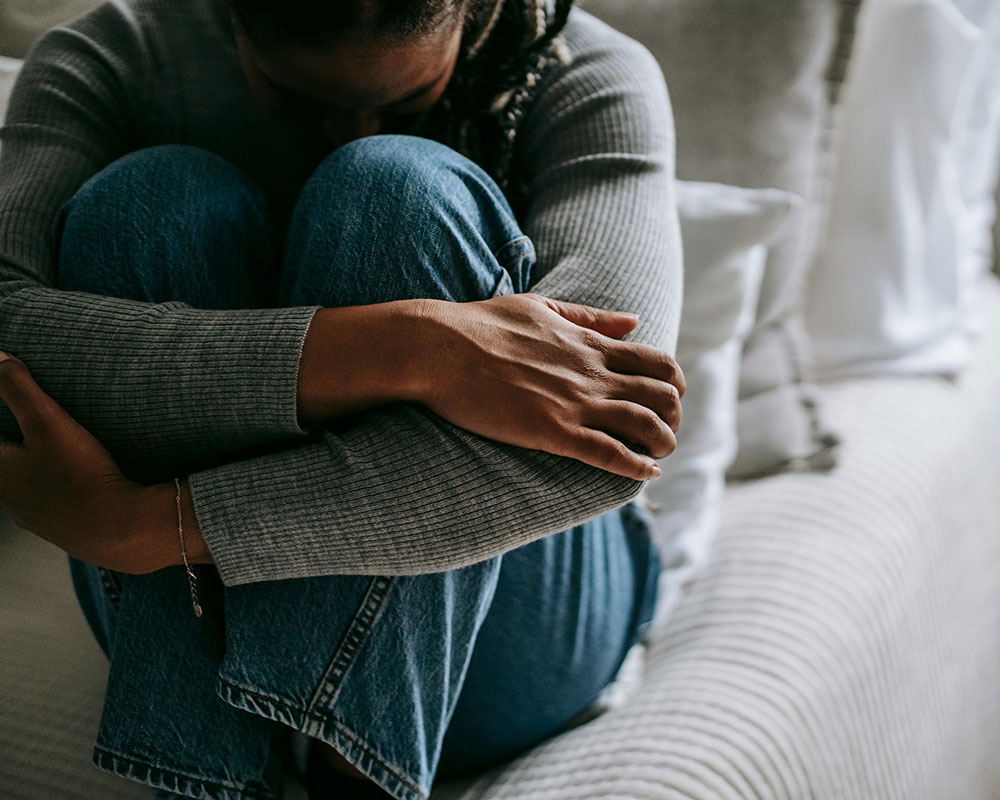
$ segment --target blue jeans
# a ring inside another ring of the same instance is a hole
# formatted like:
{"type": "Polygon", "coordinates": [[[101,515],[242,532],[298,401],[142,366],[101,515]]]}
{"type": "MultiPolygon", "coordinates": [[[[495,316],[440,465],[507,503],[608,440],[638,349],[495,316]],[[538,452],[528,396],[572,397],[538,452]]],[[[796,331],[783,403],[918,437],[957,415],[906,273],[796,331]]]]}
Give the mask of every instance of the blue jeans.
{"type": "MultiPolygon", "coordinates": [[[[160,789],[163,797],[272,798],[280,795],[293,730],[330,744],[392,796],[404,800],[427,798],[435,778],[477,770],[501,762],[555,734],[596,699],[652,616],[659,562],[642,515],[630,505],[497,558],[454,571],[409,577],[333,576],[224,587],[213,567],[196,567],[205,617],[193,618],[181,567],[142,576],[121,575],[70,559],[74,584],[85,615],[110,662],[108,688],[94,758],[99,767],[160,789]]],[[[330,155],[306,183],[288,225],[272,225],[262,193],[221,157],[184,146],[157,147],[127,155],[88,182],[63,208],[58,223],[60,288],[153,302],[182,301],[203,308],[285,305],[347,306],[421,297],[463,302],[528,290],[534,252],[497,187],[480,168],[442,145],[406,136],[379,136],[352,142],[330,155]],[[273,254],[273,228],[285,229],[281,259],[273,254]]]]}

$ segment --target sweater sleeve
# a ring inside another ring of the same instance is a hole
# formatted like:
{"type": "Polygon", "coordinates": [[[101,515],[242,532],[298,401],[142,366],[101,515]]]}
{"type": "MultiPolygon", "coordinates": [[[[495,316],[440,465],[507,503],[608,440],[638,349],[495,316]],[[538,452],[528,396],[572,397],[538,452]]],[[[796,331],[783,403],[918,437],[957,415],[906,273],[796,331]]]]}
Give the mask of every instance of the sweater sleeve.
{"type": "MultiPolygon", "coordinates": [[[[399,404],[360,416],[348,427],[323,431],[309,444],[204,470],[189,476],[195,511],[205,538],[225,584],[330,574],[406,574],[447,570],[492,557],[610,510],[632,499],[644,485],[559,456],[497,443],[461,430],[419,406],[399,404]]],[[[681,260],[673,185],[673,128],[662,75],[647,51],[609,31],[609,46],[589,53],[551,78],[522,125],[522,159],[532,196],[525,226],[547,268],[534,288],[551,296],[639,313],[643,319],[633,338],[667,348],[673,347],[678,325],[681,260]]]]}
{"type": "MultiPolygon", "coordinates": [[[[296,390],[299,356],[315,307],[268,310],[206,311],[177,302],[150,304],[57,290],[54,222],[58,209],[90,178],[115,159],[140,145],[133,121],[148,100],[138,82],[151,73],[138,27],[123,6],[107,4],[72,28],[58,28],[43,38],[27,61],[14,90],[6,125],[0,132],[0,347],[26,361],[38,383],[108,447],[127,471],[163,475],[176,464],[303,434],[296,415],[296,390]]],[[[17,426],[8,409],[0,403],[0,435],[17,436],[17,426]]]]}

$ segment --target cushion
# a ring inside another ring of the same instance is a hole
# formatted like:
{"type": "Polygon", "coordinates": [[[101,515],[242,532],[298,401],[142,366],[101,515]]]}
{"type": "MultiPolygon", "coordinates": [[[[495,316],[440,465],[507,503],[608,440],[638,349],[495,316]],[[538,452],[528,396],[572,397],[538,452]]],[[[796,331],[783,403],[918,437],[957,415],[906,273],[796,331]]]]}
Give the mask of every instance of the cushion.
{"type": "Polygon", "coordinates": [[[831,467],[835,440],[819,418],[808,343],[799,315],[806,270],[811,262],[829,165],[831,109],[839,79],[845,73],[858,1],[818,0],[584,0],[588,9],[649,48],[663,69],[671,95],[677,126],[677,166],[679,178],[758,188],[775,187],[807,199],[770,247],[754,327],[748,339],[740,385],[739,450],[730,473],[733,477],[748,477],[789,468],[831,467]],[[763,430],[770,437],[759,447],[763,430]]]}
{"type": "Polygon", "coordinates": [[[684,254],[684,290],[677,356],[687,381],[682,424],[678,432],[676,452],[660,462],[663,476],[647,485],[641,498],[652,515],[653,526],[663,557],[659,618],[664,620],[682,588],[705,561],[715,531],[718,507],[724,489],[725,473],[737,448],[736,414],[741,350],[754,320],[767,251],[764,245],[774,238],[792,210],[802,205],[796,196],[777,190],[750,190],[715,184],[681,182],[677,189],[684,254]]]}
{"type": "Polygon", "coordinates": [[[844,95],[844,120],[828,224],[809,287],[806,313],[820,375],[827,378],[858,374],[939,372],[953,374],[966,364],[976,302],[975,287],[992,262],[992,225],[996,210],[993,199],[1000,147],[1000,6],[986,0],[958,0],[985,28],[973,23],[951,0],[869,0],[862,15],[856,56],[844,95]]]}

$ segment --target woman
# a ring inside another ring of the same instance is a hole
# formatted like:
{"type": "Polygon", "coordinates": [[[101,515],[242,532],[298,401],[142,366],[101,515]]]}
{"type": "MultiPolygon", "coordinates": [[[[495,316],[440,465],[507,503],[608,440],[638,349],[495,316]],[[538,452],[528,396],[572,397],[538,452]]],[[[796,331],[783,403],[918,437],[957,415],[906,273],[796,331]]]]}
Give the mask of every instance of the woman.
{"type": "Polygon", "coordinates": [[[671,358],[679,304],[679,249],[672,183],[672,131],[663,79],[648,53],[583,13],[519,1],[316,0],[117,0],[44,39],[29,58],[12,99],[0,160],[0,346],[20,358],[0,361],[1,432],[12,439],[0,448],[0,503],[17,522],[68,551],[81,604],[112,665],[95,759],[99,766],[172,795],[235,798],[278,796],[290,744],[308,752],[310,794],[333,797],[333,767],[362,776],[353,786],[409,800],[428,796],[433,779],[494,764],[552,735],[593,702],[651,617],[658,557],[632,499],[673,446],[684,382],[671,358]]]}

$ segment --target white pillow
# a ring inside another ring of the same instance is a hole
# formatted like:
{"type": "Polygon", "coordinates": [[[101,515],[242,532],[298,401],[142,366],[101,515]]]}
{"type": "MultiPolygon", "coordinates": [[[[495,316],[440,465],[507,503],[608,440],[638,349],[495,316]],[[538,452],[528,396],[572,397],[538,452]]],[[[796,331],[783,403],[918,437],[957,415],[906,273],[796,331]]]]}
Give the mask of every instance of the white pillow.
{"type": "Polygon", "coordinates": [[[801,204],[795,195],[774,189],[752,190],[716,184],[679,182],[678,201],[685,260],[683,302],[677,357],[686,377],[687,391],[683,400],[684,414],[674,454],[660,462],[663,476],[647,485],[639,501],[651,514],[652,525],[664,559],[658,620],[665,617],[682,587],[704,561],[716,527],[717,507],[724,488],[725,472],[734,455],[737,442],[736,415],[742,346],[754,322],[767,253],[765,244],[774,238],[791,211],[801,204]]]}
{"type": "MultiPolygon", "coordinates": [[[[806,319],[820,378],[879,373],[956,373],[968,358],[968,321],[972,304],[971,287],[989,259],[992,192],[1000,134],[1000,83],[994,70],[985,92],[986,74],[999,65],[985,30],[972,23],[951,0],[867,0],[861,13],[859,35],[845,91],[843,128],[838,147],[836,174],[826,229],[807,292],[806,319]],[[987,95],[991,109],[973,107],[987,95]]],[[[1000,25],[987,0],[960,0],[986,23],[1000,25]]]]}

